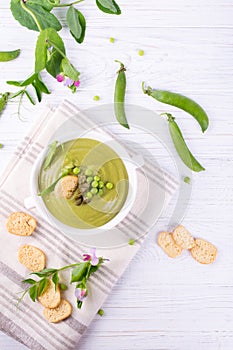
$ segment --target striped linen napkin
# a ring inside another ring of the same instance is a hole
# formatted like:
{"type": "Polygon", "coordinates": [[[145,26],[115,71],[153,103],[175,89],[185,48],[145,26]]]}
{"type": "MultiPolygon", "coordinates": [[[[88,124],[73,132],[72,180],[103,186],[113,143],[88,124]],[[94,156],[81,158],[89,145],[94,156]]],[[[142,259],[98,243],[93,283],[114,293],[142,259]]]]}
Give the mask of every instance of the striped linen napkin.
{"type": "MultiPolygon", "coordinates": [[[[17,249],[24,244],[32,244],[43,250],[47,257],[47,267],[58,267],[82,260],[82,256],[88,249],[62,234],[59,230],[50,224],[40,215],[36,209],[26,210],[24,206],[24,199],[29,196],[29,179],[33,163],[42,150],[48,143],[55,130],[70,118],[74,118],[78,127],[83,125],[93,127],[93,122],[80,112],[78,119],[74,117],[79,111],[77,107],[65,100],[58,109],[47,108],[17,149],[0,181],[0,228],[1,232],[0,261],[0,330],[34,350],[63,350],[78,349],[78,341],[87,328],[115,284],[140,247],[149,229],[147,223],[139,217],[140,205],[143,194],[143,176],[141,168],[137,170],[138,182],[142,181],[137,194],[135,203],[126,218],[118,225],[118,229],[125,234],[127,238],[136,238],[136,243],[132,246],[126,245],[116,248],[98,249],[98,255],[110,259],[108,263],[101,266],[97,273],[92,275],[89,282],[89,294],[83,305],[82,309],[78,310],[75,305],[74,286],[69,287],[63,296],[73,304],[73,312],[69,318],[57,324],[50,324],[43,318],[43,306],[39,303],[32,303],[27,295],[17,310],[16,303],[20,291],[25,287],[21,282],[29,273],[17,260],[17,249]],[[10,213],[16,211],[26,211],[37,219],[39,225],[31,237],[21,237],[9,234],[5,226],[6,220],[10,213]]],[[[170,175],[162,171],[148,161],[144,166],[151,182],[156,186],[164,191],[166,196],[166,202],[170,199],[178,184],[170,175]]],[[[129,152],[132,156],[135,152],[130,148],[129,152]]]]}

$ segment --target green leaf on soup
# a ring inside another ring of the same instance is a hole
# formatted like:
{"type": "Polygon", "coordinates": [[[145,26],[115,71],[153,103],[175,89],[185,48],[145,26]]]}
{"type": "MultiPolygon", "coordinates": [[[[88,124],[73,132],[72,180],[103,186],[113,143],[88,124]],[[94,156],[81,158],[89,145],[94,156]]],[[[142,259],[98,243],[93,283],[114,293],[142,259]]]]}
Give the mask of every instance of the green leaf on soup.
{"type": "Polygon", "coordinates": [[[107,13],[111,14],[120,15],[121,13],[120,7],[118,5],[114,0],[96,0],[96,3],[99,9],[104,12],[107,13]]]}
{"type": "Polygon", "coordinates": [[[73,7],[72,5],[68,10],[67,13],[66,19],[70,32],[75,39],[78,43],[82,43],[84,39],[85,35],[86,26],[86,22],[85,18],[81,12],[73,7]]]}
{"type": "Polygon", "coordinates": [[[49,150],[43,166],[43,170],[45,170],[50,166],[55,154],[57,149],[58,141],[54,141],[53,143],[48,146],[49,150]]]}

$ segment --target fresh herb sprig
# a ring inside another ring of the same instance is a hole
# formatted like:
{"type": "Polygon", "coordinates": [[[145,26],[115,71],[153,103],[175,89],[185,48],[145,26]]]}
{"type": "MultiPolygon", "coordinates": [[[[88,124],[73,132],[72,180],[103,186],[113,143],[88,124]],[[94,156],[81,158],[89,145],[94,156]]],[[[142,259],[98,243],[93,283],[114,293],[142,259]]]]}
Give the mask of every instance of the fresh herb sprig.
{"type": "MultiPolygon", "coordinates": [[[[57,32],[62,29],[62,25],[56,16],[52,13],[53,9],[61,7],[62,8],[68,7],[66,15],[66,23],[70,30],[72,37],[80,44],[84,41],[86,29],[86,21],[84,15],[77,9],[73,6],[85,0],[80,0],[69,3],[61,3],[60,0],[11,0],[11,11],[15,19],[23,26],[31,30],[40,32],[37,42],[35,52],[35,69],[33,74],[27,79],[21,82],[15,81],[7,81],[8,84],[23,88],[14,93],[6,92],[0,94],[0,115],[3,110],[9,101],[15,98],[19,98],[18,114],[20,115],[20,107],[25,95],[33,105],[36,102],[27,89],[30,84],[35,90],[38,101],[41,102],[43,93],[48,94],[50,93],[47,87],[41,80],[40,75],[41,71],[45,70],[59,82],[63,82],[72,92],[76,92],[80,84],[80,73],[71,63],[67,57],[64,42],[57,32]]],[[[121,10],[114,0],[96,0],[97,7],[103,12],[117,15],[121,14],[121,10]]],[[[14,52],[2,53],[2,60],[8,60],[17,57],[20,51],[14,52]]]]}
{"type": "Polygon", "coordinates": [[[19,304],[22,300],[27,293],[34,303],[38,298],[45,291],[50,279],[53,283],[56,291],[59,286],[62,291],[68,288],[64,283],[60,283],[60,278],[59,273],[68,269],[72,269],[70,284],[76,283],[75,294],[77,301],[77,307],[80,309],[82,305],[88,294],[88,288],[87,283],[90,276],[98,270],[103,263],[107,260],[102,257],[96,257],[96,248],[92,248],[90,254],[83,254],[84,260],[80,262],[64,266],[58,269],[54,268],[47,268],[41,271],[32,273],[29,275],[35,275],[41,279],[37,280],[32,278],[28,278],[22,281],[24,283],[30,285],[29,287],[22,292],[22,296],[18,301],[19,304]]]}

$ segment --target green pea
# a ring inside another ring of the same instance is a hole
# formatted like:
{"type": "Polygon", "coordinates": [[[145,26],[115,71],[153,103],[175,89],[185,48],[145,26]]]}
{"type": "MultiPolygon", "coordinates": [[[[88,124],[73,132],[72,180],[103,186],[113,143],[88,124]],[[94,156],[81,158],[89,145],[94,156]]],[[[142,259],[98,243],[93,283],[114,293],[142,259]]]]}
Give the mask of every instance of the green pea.
{"type": "Polygon", "coordinates": [[[76,176],[77,175],[80,173],[80,168],[79,167],[75,167],[73,170],[73,172],[76,176]]]}
{"type": "Polygon", "coordinates": [[[114,43],[115,42],[115,38],[111,37],[109,39],[110,43],[114,43]]]}
{"type": "Polygon", "coordinates": [[[201,127],[201,128],[203,132],[207,129],[209,124],[209,120],[207,115],[203,108],[201,106],[191,99],[187,97],[180,94],[175,93],[163,90],[154,90],[150,87],[145,88],[145,84],[143,81],[142,85],[142,89],[144,93],[163,103],[174,106],[183,110],[193,116],[197,121],[201,127]]]}
{"type": "Polygon", "coordinates": [[[89,183],[91,183],[93,181],[93,177],[90,176],[86,178],[86,182],[89,183]]]}
{"type": "Polygon", "coordinates": [[[58,286],[60,286],[60,289],[64,291],[64,290],[68,290],[66,289],[68,288],[66,284],[62,283],[58,286]]]}
{"type": "Polygon", "coordinates": [[[100,99],[101,98],[97,95],[93,97],[94,102],[95,101],[99,101],[100,99]]]}
{"type": "Polygon", "coordinates": [[[128,242],[129,245],[134,245],[135,244],[135,240],[134,239],[130,239],[128,242]]]}
{"type": "Polygon", "coordinates": [[[96,188],[92,188],[91,191],[92,194],[95,195],[98,193],[98,189],[96,188]]]}
{"type": "Polygon", "coordinates": [[[4,146],[4,145],[0,143],[0,148],[1,150],[4,146]]]}
{"type": "Polygon", "coordinates": [[[95,177],[94,175],[94,180],[98,182],[99,180],[100,182],[100,177],[96,175],[95,177]]]}
{"type": "Polygon", "coordinates": [[[103,195],[103,190],[101,189],[98,190],[98,195],[101,196],[103,195]]]}
{"type": "Polygon", "coordinates": [[[97,181],[93,181],[91,185],[91,186],[95,188],[98,187],[98,182],[97,181]]]}
{"type": "Polygon", "coordinates": [[[92,193],[91,192],[87,192],[86,195],[87,198],[90,199],[93,197],[92,193]]]}
{"type": "Polygon", "coordinates": [[[106,184],[106,188],[110,190],[113,188],[113,184],[109,182],[106,184]]]}
{"type": "Polygon", "coordinates": [[[198,161],[197,161],[189,150],[186,144],[180,129],[175,121],[175,119],[171,114],[167,113],[168,120],[169,126],[169,131],[175,147],[177,152],[184,163],[187,167],[196,172],[199,172],[205,170],[198,161]]]}
{"type": "Polygon", "coordinates": [[[139,50],[138,53],[139,56],[144,56],[144,50],[139,50]]]}
{"type": "Polygon", "coordinates": [[[98,315],[100,315],[102,317],[104,314],[104,310],[103,309],[99,309],[98,311],[98,315]]]}
{"type": "Polygon", "coordinates": [[[119,61],[115,60],[116,62],[120,63],[120,68],[118,72],[118,76],[115,84],[114,101],[114,106],[115,116],[119,123],[126,128],[130,129],[129,128],[125,112],[125,107],[124,103],[125,99],[126,83],[126,77],[125,73],[126,69],[125,70],[124,64],[119,61]]]}
{"type": "Polygon", "coordinates": [[[85,174],[87,176],[91,176],[93,173],[94,172],[90,169],[86,169],[85,174]]]}
{"type": "Polygon", "coordinates": [[[190,184],[191,181],[190,177],[186,177],[188,176],[184,177],[184,182],[188,184],[190,184]]]}
{"type": "Polygon", "coordinates": [[[100,189],[104,187],[104,182],[103,181],[99,181],[98,186],[100,189]]]}

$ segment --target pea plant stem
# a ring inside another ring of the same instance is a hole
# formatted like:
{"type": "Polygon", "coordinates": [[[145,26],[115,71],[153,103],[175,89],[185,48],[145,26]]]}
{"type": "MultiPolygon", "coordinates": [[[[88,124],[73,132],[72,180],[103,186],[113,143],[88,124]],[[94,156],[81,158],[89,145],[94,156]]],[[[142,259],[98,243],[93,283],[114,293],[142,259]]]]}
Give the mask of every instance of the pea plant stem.
{"type": "Polygon", "coordinates": [[[55,7],[66,7],[71,6],[82,2],[85,0],[77,0],[79,1],[75,1],[71,3],[63,4],[59,4],[53,6],[55,7]]]}
{"type": "Polygon", "coordinates": [[[42,32],[42,29],[36,17],[31,10],[27,7],[23,1],[20,2],[20,3],[23,9],[32,17],[36,24],[40,32],[41,30],[42,32]]]}

